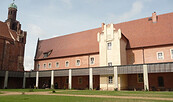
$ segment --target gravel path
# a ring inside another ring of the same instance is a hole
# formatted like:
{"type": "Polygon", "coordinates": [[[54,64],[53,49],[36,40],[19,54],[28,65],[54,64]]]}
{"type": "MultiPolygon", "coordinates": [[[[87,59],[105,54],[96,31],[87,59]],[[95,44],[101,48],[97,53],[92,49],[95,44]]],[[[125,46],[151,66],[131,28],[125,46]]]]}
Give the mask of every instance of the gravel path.
{"type": "Polygon", "coordinates": [[[154,100],[166,100],[173,101],[173,98],[162,98],[148,97],[141,97],[127,96],[113,96],[99,95],[81,95],[67,94],[59,94],[51,93],[50,91],[48,92],[24,92],[26,93],[20,92],[4,92],[6,91],[2,92],[4,94],[0,94],[0,96],[15,95],[23,95],[21,94],[30,95],[49,95],[64,96],[69,96],[84,97],[90,97],[105,98],[111,98],[126,99],[139,99],[154,100]]]}

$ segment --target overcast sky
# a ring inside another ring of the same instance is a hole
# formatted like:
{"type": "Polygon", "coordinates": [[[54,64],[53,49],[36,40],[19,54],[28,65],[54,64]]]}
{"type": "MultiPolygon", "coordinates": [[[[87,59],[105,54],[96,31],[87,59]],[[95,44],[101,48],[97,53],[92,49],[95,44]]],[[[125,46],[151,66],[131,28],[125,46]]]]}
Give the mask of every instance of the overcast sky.
{"type": "MultiPolygon", "coordinates": [[[[95,28],[100,27],[102,22],[106,23],[106,24],[110,23],[114,23],[114,24],[142,18],[149,17],[155,10],[159,14],[161,14],[173,12],[173,0],[16,0],[15,3],[18,7],[17,21],[18,19],[22,25],[23,30],[27,31],[27,39],[25,51],[25,70],[29,70],[34,68],[34,59],[36,47],[37,39],[40,38],[40,40],[46,39],[54,37],[68,34],[78,32],[95,28]]],[[[7,18],[8,7],[12,0],[0,0],[0,21],[5,21],[7,18]]]]}

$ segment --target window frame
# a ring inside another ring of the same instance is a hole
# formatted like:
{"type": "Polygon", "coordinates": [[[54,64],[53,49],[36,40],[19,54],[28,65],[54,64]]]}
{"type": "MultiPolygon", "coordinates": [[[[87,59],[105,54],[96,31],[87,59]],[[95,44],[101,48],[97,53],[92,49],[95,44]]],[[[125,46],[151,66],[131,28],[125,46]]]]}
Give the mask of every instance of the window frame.
{"type": "Polygon", "coordinates": [[[113,76],[108,76],[108,84],[113,84],[113,76]],[[110,80],[110,78],[111,78],[111,79],[110,80]]]}
{"type": "Polygon", "coordinates": [[[46,63],[43,63],[43,67],[45,70],[47,66],[46,63]]]}
{"type": "Polygon", "coordinates": [[[55,63],[56,68],[59,68],[59,62],[58,62],[55,63]],[[58,63],[58,67],[57,64],[57,63],[58,63]]]}
{"type": "Polygon", "coordinates": [[[79,66],[81,65],[81,61],[82,60],[78,59],[76,61],[76,66],[79,66]],[[79,65],[78,65],[77,61],[79,61],[79,65]]]}
{"type": "Polygon", "coordinates": [[[50,61],[48,64],[48,68],[52,68],[52,63],[50,61]]]}
{"type": "Polygon", "coordinates": [[[78,77],[78,84],[82,84],[83,82],[83,77],[78,77]],[[81,82],[80,80],[81,78],[81,82]]]}
{"type": "Polygon", "coordinates": [[[111,50],[112,48],[112,42],[107,42],[107,50],[111,50]]]}
{"type": "Polygon", "coordinates": [[[90,65],[94,65],[95,63],[95,57],[90,57],[90,65]],[[91,59],[93,58],[94,59],[93,63],[91,63],[91,59]]]}
{"type": "Polygon", "coordinates": [[[40,69],[40,64],[37,64],[37,69],[40,69]]]}
{"type": "Polygon", "coordinates": [[[65,67],[68,67],[69,67],[69,62],[70,61],[65,61],[65,67]],[[67,62],[68,62],[68,66],[67,66],[67,62]]]}
{"type": "Polygon", "coordinates": [[[158,52],[157,53],[157,60],[164,60],[164,52],[162,51],[158,52]],[[159,59],[159,53],[162,53],[162,59],[159,59]]]}
{"type": "Polygon", "coordinates": [[[172,58],[173,60],[173,49],[170,49],[171,60],[172,58]]]}
{"type": "Polygon", "coordinates": [[[108,62],[108,66],[113,66],[112,65],[112,62],[108,62]],[[110,65],[110,64],[111,64],[111,65],[110,65]]]}
{"type": "Polygon", "coordinates": [[[141,74],[137,74],[137,82],[140,83],[144,83],[144,77],[142,73],[141,74]],[[139,75],[142,75],[141,79],[142,77],[142,81],[140,81],[140,79],[139,75]]]}

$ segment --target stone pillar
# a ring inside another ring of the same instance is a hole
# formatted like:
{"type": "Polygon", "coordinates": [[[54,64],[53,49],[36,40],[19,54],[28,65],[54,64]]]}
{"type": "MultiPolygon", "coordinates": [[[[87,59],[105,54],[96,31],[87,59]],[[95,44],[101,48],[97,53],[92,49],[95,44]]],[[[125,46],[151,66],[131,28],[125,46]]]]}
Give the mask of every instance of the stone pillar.
{"type": "Polygon", "coordinates": [[[148,78],[148,69],[147,65],[143,65],[143,72],[144,84],[144,90],[149,91],[149,87],[148,78]]]}
{"type": "Polygon", "coordinates": [[[72,87],[72,72],[71,71],[73,70],[69,69],[69,89],[73,88],[72,87]]]}
{"type": "Polygon", "coordinates": [[[116,65],[114,68],[114,90],[118,90],[116,91],[120,90],[118,88],[118,70],[116,69],[118,69],[116,65]]]}
{"type": "Polygon", "coordinates": [[[51,74],[51,88],[54,89],[54,71],[52,69],[51,74]]]}
{"type": "Polygon", "coordinates": [[[92,90],[93,90],[93,77],[92,68],[89,68],[89,89],[92,90]]]}
{"type": "Polygon", "coordinates": [[[39,78],[39,72],[37,70],[36,75],[36,88],[38,88],[39,78]]]}
{"type": "Polygon", "coordinates": [[[8,71],[5,72],[4,85],[4,89],[7,88],[8,82],[8,71]]]}
{"type": "Polygon", "coordinates": [[[22,86],[23,90],[25,88],[26,78],[26,72],[24,72],[23,81],[23,88],[22,86]]]}

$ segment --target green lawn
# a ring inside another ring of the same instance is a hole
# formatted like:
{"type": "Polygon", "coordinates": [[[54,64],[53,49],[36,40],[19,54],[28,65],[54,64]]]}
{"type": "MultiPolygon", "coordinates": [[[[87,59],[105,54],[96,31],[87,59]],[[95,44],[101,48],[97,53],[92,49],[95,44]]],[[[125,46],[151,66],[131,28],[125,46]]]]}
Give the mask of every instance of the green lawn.
{"type": "Polygon", "coordinates": [[[152,100],[143,100],[141,99],[142,100],[137,99],[139,100],[135,99],[118,99],[102,98],[94,98],[80,97],[64,96],[52,96],[36,95],[14,95],[12,96],[0,96],[0,102],[147,102],[145,101],[150,102],[171,102],[169,101],[162,101],[158,100],[160,101],[152,100]]]}
{"type": "Polygon", "coordinates": [[[149,92],[143,91],[96,91],[84,90],[72,91],[74,90],[70,91],[63,91],[63,90],[59,92],[57,90],[56,94],[70,94],[85,95],[102,95],[117,96],[128,96],[143,97],[154,97],[169,98],[173,98],[173,92],[158,92],[154,91],[156,92],[150,91],[149,92]]]}

